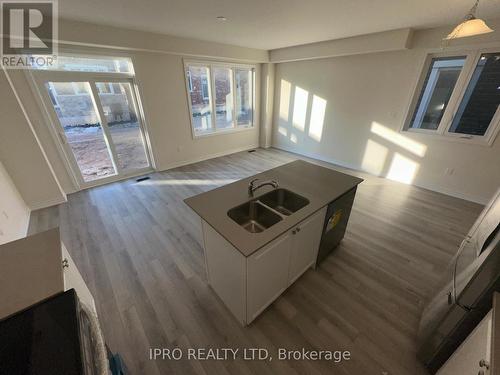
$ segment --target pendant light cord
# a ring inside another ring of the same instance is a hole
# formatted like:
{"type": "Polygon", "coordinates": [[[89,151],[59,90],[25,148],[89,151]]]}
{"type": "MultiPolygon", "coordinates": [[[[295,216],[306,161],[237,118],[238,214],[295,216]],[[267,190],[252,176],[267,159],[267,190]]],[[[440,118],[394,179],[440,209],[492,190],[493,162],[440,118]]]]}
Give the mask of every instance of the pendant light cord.
{"type": "Polygon", "coordinates": [[[476,18],[476,12],[479,4],[479,0],[476,0],[475,4],[473,6],[470,10],[466,17],[465,16],[465,20],[470,20],[476,18]]]}

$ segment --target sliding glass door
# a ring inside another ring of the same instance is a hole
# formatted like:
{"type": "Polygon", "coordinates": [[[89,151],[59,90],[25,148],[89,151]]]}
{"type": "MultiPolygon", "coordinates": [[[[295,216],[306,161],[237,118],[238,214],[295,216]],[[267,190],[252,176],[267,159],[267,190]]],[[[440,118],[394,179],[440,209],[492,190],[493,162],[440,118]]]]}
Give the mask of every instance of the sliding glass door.
{"type": "MultiPolygon", "coordinates": [[[[50,73],[40,81],[45,102],[54,119],[54,127],[71,168],[81,187],[87,187],[123,177],[140,174],[151,169],[151,164],[135,90],[132,79],[119,79],[94,77],[83,81],[67,80],[66,73],[58,74],[50,73]]],[[[87,78],[83,73],[81,78],[87,78]]]]}
{"type": "Polygon", "coordinates": [[[117,156],[119,168],[129,172],[138,169],[148,168],[149,163],[143,138],[135,99],[131,85],[127,82],[96,82],[99,100],[104,113],[113,145],[114,145],[117,156]]]}
{"type": "Polygon", "coordinates": [[[52,102],[54,110],[59,122],[60,128],[58,133],[61,141],[71,152],[80,174],[84,182],[89,182],[116,175],[117,171],[106,135],[103,128],[89,82],[46,82],[46,88],[52,102]]]}

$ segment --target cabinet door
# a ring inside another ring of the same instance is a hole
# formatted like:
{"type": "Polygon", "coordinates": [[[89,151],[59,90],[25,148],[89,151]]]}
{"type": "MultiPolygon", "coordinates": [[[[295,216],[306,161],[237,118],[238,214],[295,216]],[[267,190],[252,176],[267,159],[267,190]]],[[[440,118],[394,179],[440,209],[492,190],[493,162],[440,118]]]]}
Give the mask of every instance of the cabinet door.
{"type": "Polygon", "coordinates": [[[247,259],[247,325],[252,321],[287,288],[287,284],[292,236],[289,231],[247,259]]]}
{"type": "Polygon", "coordinates": [[[89,308],[97,315],[94,298],[91,293],[77,268],[66,247],[62,243],[62,257],[63,255],[62,267],[64,270],[63,274],[64,280],[64,290],[75,289],[80,302],[84,304],[89,308]]]}
{"type": "Polygon", "coordinates": [[[299,277],[310,267],[314,264],[316,260],[322,233],[323,225],[326,213],[326,207],[325,207],[307,219],[297,225],[293,231],[292,229],[293,244],[291,252],[290,268],[289,273],[289,285],[291,284],[299,277]]]}
{"type": "Polygon", "coordinates": [[[491,364],[491,346],[492,324],[492,312],[490,312],[461,345],[436,374],[441,375],[473,374],[479,374],[481,370],[487,375],[490,372],[484,367],[480,367],[480,361],[485,361],[491,364]]]}

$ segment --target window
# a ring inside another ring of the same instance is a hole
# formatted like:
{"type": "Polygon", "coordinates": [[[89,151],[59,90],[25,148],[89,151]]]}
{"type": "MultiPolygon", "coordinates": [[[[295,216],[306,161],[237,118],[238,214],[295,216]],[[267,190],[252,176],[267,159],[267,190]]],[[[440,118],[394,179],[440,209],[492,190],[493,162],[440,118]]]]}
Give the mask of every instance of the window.
{"type": "Polygon", "coordinates": [[[38,88],[48,116],[48,125],[62,153],[66,164],[78,187],[83,188],[122,178],[151,171],[151,162],[143,116],[140,106],[139,93],[133,74],[133,66],[128,58],[117,58],[93,56],[58,55],[59,69],[34,69],[31,75],[38,88]]]}
{"type": "Polygon", "coordinates": [[[73,85],[75,89],[75,94],[79,94],[86,95],[87,93],[87,88],[85,84],[81,82],[74,82],[73,85]]]}
{"type": "Polygon", "coordinates": [[[131,59],[126,57],[113,57],[70,55],[58,55],[56,62],[53,66],[32,66],[36,70],[48,70],[92,72],[104,72],[121,73],[134,74],[133,65],[131,59]]]}
{"type": "Polygon", "coordinates": [[[75,93],[75,88],[73,83],[71,82],[62,82],[57,85],[51,85],[51,90],[55,91],[56,95],[74,95],[75,93]]]}
{"type": "Polygon", "coordinates": [[[235,69],[236,103],[236,107],[237,125],[243,125],[252,123],[253,119],[253,78],[252,80],[253,73],[251,70],[245,69],[235,69]]]}
{"type": "Polygon", "coordinates": [[[111,94],[114,92],[110,83],[96,83],[97,88],[99,92],[99,94],[111,94]]]}
{"type": "Polygon", "coordinates": [[[411,117],[408,117],[404,130],[421,132],[476,141],[491,144],[499,128],[500,116],[500,52],[481,52],[477,51],[469,54],[444,57],[430,57],[423,72],[424,76],[418,90],[418,95],[411,109],[411,117]]]}
{"type": "Polygon", "coordinates": [[[208,84],[210,73],[208,67],[200,66],[190,66],[187,68],[191,79],[192,85],[189,93],[191,106],[192,125],[195,133],[200,133],[210,131],[212,128],[212,108],[208,86],[208,84]]]}
{"type": "Polygon", "coordinates": [[[112,83],[111,85],[113,93],[116,94],[123,94],[128,90],[124,90],[122,85],[119,83],[112,83]]]}
{"type": "Polygon", "coordinates": [[[103,110],[109,130],[110,137],[115,149],[119,166],[123,170],[137,170],[149,167],[146,149],[144,145],[140,126],[138,113],[131,83],[127,82],[113,83],[107,83],[95,83],[98,88],[101,84],[105,87],[114,87],[118,86],[113,95],[106,95],[98,89],[98,94],[103,110]]]}
{"type": "Polygon", "coordinates": [[[427,129],[436,130],[440,123],[465,62],[465,57],[459,57],[457,58],[437,58],[433,59],[426,78],[411,124],[411,128],[427,129]]]}
{"type": "Polygon", "coordinates": [[[187,71],[187,75],[188,89],[189,92],[192,92],[192,84],[191,75],[190,71],[187,71]]]}
{"type": "Polygon", "coordinates": [[[192,127],[194,136],[239,130],[253,127],[254,93],[254,67],[216,63],[188,62],[185,67],[186,75],[186,86],[188,93],[192,127]]]}
{"type": "Polygon", "coordinates": [[[62,82],[55,86],[50,86],[49,89],[52,95],[58,96],[65,95],[87,95],[87,88],[84,83],[80,82],[62,82]]]}
{"type": "Polygon", "coordinates": [[[497,112],[500,101],[500,54],[482,54],[474,70],[464,95],[449,131],[455,133],[484,136],[492,120],[497,112]]]}
{"type": "Polygon", "coordinates": [[[233,118],[233,108],[232,75],[232,71],[228,68],[214,67],[215,102],[216,108],[216,128],[225,129],[234,127],[233,118]]]}
{"type": "Polygon", "coordinates": [[[202,95],[204,99],[209,99],[209,89],[208,82],[208,78],[205,74],[205,76],[201,77],[201,85],[202,95]]]}

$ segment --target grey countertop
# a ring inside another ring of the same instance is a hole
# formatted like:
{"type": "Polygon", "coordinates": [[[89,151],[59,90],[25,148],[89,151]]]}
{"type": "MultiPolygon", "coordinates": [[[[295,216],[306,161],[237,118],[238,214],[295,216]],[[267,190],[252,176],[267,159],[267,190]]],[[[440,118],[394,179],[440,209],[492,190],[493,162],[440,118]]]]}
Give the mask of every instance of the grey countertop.
{"type": "Polygon", "coordinates": [[[303,220],[356,186],[364,180],[359,178],[300,160],[296,160],[281,166],[192,197],[184,200],[199,216],[211,226],[245,256],[249,256],[256,251],[296,225],[303,220]],[[274,189],[268,186],[263,187],[256,191],[253,198],[248,196],[248,183],[255,178],[266,180],[272,179],[279,182],[279,187],[287,189],[308,199],[311,203],[262,232],[258,233],[250,233],[231,219],[227,214],[228,210],[260,196],[274,189]]]}

